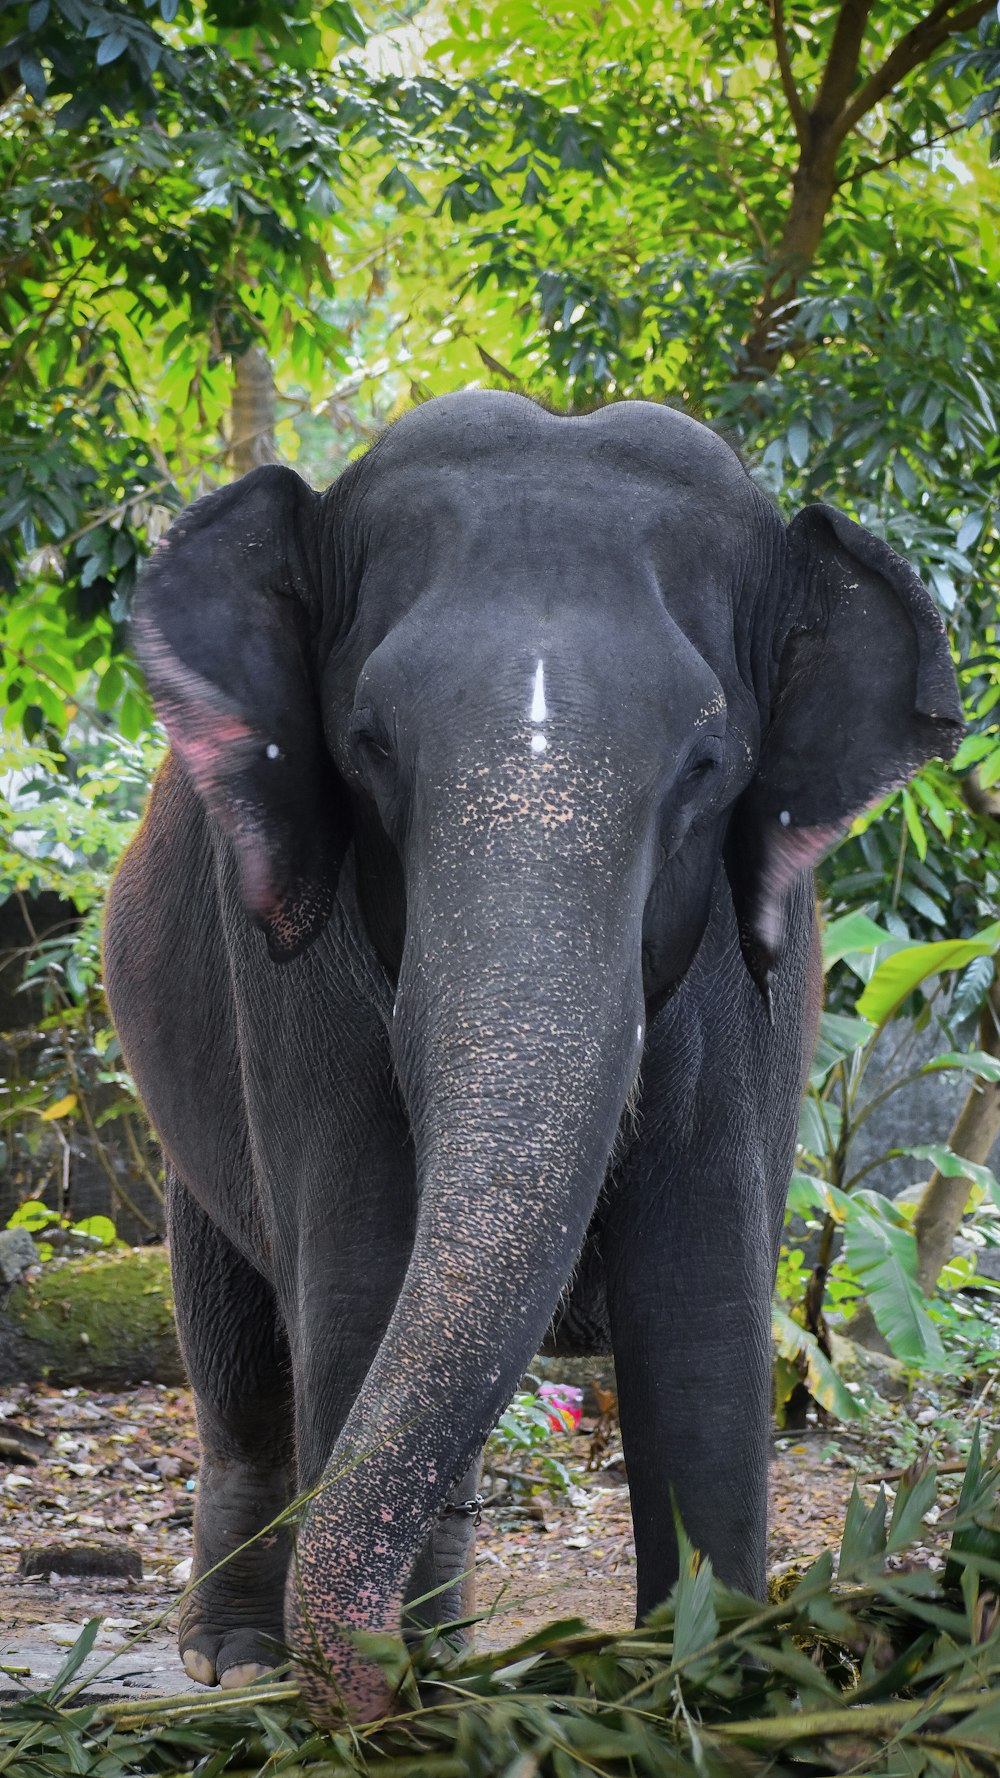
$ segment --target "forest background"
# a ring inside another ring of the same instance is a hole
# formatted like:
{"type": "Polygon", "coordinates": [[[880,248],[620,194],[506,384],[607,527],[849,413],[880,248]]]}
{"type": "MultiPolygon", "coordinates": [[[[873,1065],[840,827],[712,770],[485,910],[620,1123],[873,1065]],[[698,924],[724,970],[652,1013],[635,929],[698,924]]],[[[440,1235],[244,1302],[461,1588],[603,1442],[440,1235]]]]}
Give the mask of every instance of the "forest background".
{"type": "Polygon", "coordinates": [[[966,704],[969,732],[952,766],[933,764],[857,825],[820,871],[828,971],[822,1039],[807,1101],[775,1315],[779,1409],[807,1395],[846,1418],[859,1410],[839,1372],[831,1326],[887,1344],[905,1366],[981,1372],[998,1350],[983,1256],[1000,1246],[1000,1188],[986,1163],[1000,1129],[1000,685],[997,403],[1000,399],[1000,15],[995,4],[722,0],[708,8],[643,2],[363,6],[302,0],[9,0],[0,13],[0,577],[0,867],[1,1221],[86,1244],[158,1233],[159,1167],[100,996],[99,916],[110,871],[133,830],[164,742],[127,651],[129,602],[141,562],[182,504],[256,463],[280,457],[322,487],[404,406],[470,383],[523,390],[571,413],[632,395],[675,403],[723,430],[782,511],[829,499],[916,563],[948,624],[966,704]],[[964,1083],[960,1105],[932,1142],[892,1144],[920,1163],[925,1189],[893,1202],[871,1186],[886,1157],[851,1157],[859,1127],[897,1090],[942,1072],[964,1083]]]}

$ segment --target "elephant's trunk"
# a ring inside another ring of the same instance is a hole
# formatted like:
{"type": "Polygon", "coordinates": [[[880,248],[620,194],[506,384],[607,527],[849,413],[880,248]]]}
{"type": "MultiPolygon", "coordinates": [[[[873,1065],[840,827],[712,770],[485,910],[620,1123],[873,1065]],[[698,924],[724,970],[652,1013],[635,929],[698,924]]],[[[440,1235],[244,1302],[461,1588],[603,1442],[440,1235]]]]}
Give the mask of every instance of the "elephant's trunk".
{"type": "Polygon", "coordinates": [[[320,1721],[342,1712],[369,1720],[391,1703],[382,1674],[351,1646],[352,1628],[398,1630],[410,1567],[445,1498],[503,1409],[544,1334],[584,1239],[642,1047],[640,928],[645,886],[642,869],[609,840],[621,823],[579,818],[553,830],[530,812],[509,828],[476,826],[442,836],[410,897],[408,936],[395,1019],[396,1056],[417,1142],[420,1206],[414,1251],[394,1316],[300,1533],[289,1593],[291,1640],[304,1659],[303,1683],[311,1711],[320,1721]]]}

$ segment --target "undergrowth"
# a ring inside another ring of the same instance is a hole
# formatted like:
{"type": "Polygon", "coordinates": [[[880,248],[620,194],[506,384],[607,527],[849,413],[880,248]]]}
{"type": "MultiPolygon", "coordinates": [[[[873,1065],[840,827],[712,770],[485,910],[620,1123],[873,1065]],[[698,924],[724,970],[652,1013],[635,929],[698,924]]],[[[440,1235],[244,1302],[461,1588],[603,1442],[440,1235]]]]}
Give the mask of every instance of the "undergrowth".
{"type": "Polygon", "coordinates": [[[197,1778],[340,1778],[586,1778],[713,1778],[717,1775],[872,1773],[894,1778],[973,1778],[996,1773],[1000,1733],[1000,1463],[983,1461],[976,1432],[944,1563],[935,1570],[912,1557],[937,1490],[934,1469],[916,1464],[900,1482],[889,1522],[884,1490],[869,1507],[854,1488],[837,1561],[828,1551],[761,1603],[724,1587],[681,1533],[682,1575],[669,1601],[633,1632],[593,1631],[577,1620],[555,1622],[507,1650],[446,1660],[433,1637],[407,1653],[393,1637],[361,1638],[397,1690],[397,1713],[371,1726],[319,1733],[303,1716],[295,1686],[278,1678],[241,1693],[90,1703],[80,1671],[97,1635],[99,1619],[88,1624],[53,1684],[0,1708],[0,1772],[7,1778],[147,1778],[190,1772],[197,1778]]]}

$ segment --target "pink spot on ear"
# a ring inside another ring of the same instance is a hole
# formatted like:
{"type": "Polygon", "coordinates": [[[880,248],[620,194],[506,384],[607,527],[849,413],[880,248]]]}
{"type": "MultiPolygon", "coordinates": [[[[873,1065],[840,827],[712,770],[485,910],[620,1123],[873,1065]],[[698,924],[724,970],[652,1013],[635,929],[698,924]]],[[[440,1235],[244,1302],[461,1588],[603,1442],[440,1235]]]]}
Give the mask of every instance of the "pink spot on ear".
{"type": "Polygon", "coordinates": [[[163,719],[172,745],[198,791],[210,801],[228,767],[237,763],[228,757],[234,748],[243,746],[253,738],[253,730],[245,721],[226,712],[217,712],[205,704],[181,706],[171,704],[162,710],[163,719]]]}
{"type": "Polygon", "coordinates": [[[853,817],[849,817],[845,823],[796,829],[788,825],[769,824],[765,851],[755,925],[757,936],[774,953],[780,948],[784,930],[784,900],[786,894],[798,877],[815,866],[826,850],[842,836],[853,817]]]}

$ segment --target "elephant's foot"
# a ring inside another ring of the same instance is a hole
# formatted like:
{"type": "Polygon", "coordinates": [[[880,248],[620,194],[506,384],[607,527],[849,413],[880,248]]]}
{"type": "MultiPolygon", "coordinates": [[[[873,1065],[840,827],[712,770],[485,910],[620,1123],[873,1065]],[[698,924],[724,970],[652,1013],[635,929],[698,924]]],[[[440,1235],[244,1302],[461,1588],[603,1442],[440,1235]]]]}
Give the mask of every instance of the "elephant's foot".
{"type": "Polygon", "coordinates": [[[189,1677],[197,1683],[209,1686],[218,1684],[225,1690],[253,1684],[271,1672],[285,1657],[278,1638],[253,1630],[219,1633],[196,1627],[181,1651],[182,1662],[189,1677]]]}
{"type": "Polygon", "coordinates": [[[226,1574],[224,1570],[197,1586],[182,1612],[178,1640],[182,1662],[190,1678],[200,1684],[232,1688],[252,1683],[287,1659],[281,1612],[284,1572],[270,1601],[262,1599],[259,1591],[247,1597],[223,1596],[217,1582],[226,1574]]]}
{"type": "Polygon", "coordinates": [[[184,1669],[195,1683],[232,1688],[252,1683],[287,1659],[283,1622],[283,1604],[289,1554],[289,1537],[283,1529],[266,1529],[282,1510],[286,1494],[283,1475],[254,1473],[247,1466],[204,1461],[201,1472],[194,1528],[194,1578],[181,1608],[178,1642],[184,1669]]]}

